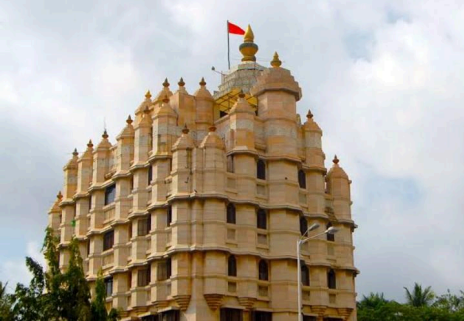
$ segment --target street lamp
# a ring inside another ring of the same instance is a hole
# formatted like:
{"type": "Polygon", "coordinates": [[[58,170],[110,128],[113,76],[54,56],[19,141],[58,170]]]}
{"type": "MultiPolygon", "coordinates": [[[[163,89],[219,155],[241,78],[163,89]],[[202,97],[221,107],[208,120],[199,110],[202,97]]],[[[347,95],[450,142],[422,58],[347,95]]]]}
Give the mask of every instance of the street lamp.
{"type": "Polygon", "coordinates": [[[301,308],[302,308],[301,296],[302,292],[301,283],[301,270],[300,253],[301,245],[307,242],[308,240],[313,239],[321,235],[328,234],[335,234],[339,230],[332,226],[323,232],[310,237],[305,236],[310,234],[309,232],[314,230],[321,226],[317,223],[313,223],[307,230],[297,241],[297,271],[298,293],[298,321],[303,321],[301,308]]]}

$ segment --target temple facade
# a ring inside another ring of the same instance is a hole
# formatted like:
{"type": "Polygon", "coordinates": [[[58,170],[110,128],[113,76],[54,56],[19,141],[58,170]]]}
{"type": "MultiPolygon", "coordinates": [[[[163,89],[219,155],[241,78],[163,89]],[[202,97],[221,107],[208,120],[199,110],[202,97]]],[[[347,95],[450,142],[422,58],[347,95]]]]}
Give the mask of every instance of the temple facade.
{"type": "Polygon", "coordinates": [[[75,152],[64,168],[64,185],[49,213],[49,225],[60,239],[60,267],[65,270],[69,259],[67,248],[73,236],[78,239],[87,279],[93,285],[99,273],[103,274],[107,292],[107,306],[120,309],[123,320],[254,321],[278,321],[297,320],[297,265],[296,242],[312,224],[318,223],[320,227],[309,233],[310,238],[332,226],[339,231],[335,234],[323,234],[305,243],[301,249],[302,309],[305,321],[356,320],[355,266],[353,260],[353,232],[356,226],[351,217],[350,181],[336,156],[328,170],[321,143],[322,131],[309,111],[303,124],[295,108],[302,95],[301,89],[288,69],[283,68],[276,53],[269,68],[257,64],[255,55],[258,50],[252,31],[248,28],[241,46],[242,62],[224,74],[219,89],[211,94],[202,78],[196,92],[189,95],[181,78],[175,91],[166,80],[155,98],[149,92],[119,134],[111,140],[106,130],[97,146],[90,141],[82,154],[75,152]]]}

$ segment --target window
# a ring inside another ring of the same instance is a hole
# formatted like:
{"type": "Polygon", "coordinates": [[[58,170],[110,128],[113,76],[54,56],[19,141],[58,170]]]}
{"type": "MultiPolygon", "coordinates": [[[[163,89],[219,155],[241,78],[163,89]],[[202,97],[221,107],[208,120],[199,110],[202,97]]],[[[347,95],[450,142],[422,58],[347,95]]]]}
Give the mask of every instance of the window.
{"type": "Polygon", "coordinates": [[[301,266],[301,281],[304,286],[309,286],[310,284],[310,278],[309,271],[308,267],[304,264],[302,265],[301,266]]]}
{"type": "Polygon", "coordinates": [[[137,287],[146,286],[151,282],[151,269],[149,265],[147,268],[142,269],[138,270],[137,281],[137,287]]]}
{"type": "Polygon", "coordinates": [[[237,276],[237,265],[235,256],[231,255],[233,256],[229,256],[228,261],[228,276],[237,276]]]}
{"type": "Polygon", "coordinates": [[[112,296],[113,292],[113,278],[111,277],[104,279],[104,281],[106,292],[106,296],[112,296]]]}
{"type": "Polygon", "coordinates": [[[90,240],[87,240],[87,258],[90,254],[90,240]]]}
{"type": "Polygon", "coordinates": [[[114,202],[115,198],[116,191],[115,184],[114,184],[107,187],[106,186],[105,193],[105,203],[103,204],[107,205],[110,204],[114,202]]]}
{"type": "Polygon", "coordinates": [[[308,229],[308,225],[307,220],[304,216],[300,216],[300,231],[301,235],[305,235],[305,233],[306,233],[308,229]]]}
{"type": "Polygon", "coordinates": [[[303,316],[303,321],[317,321],[317,317],[311,316],[303,316]]]}
{"type": "Polygon", "coordinates": [[[262,229],[267,229],[267,215],[265,210],[261,209],[259,209],[257,213],[257,228],[262,229]]]}
{"type": "Polygon", "coordinates": [[[130,189],[129,194],[132,194],[134,187],[134,180],[133,176],[131,176],[130,181],[130,189]]]}
{"type": "Polygon", "coordinates": [[[150,215],[149,213],[147,218],[139,219],[138,222],[138,231],[137,235],[140,236],[148,235],[151,229],[151,213],[150,215]]]}
{"type": "Polygon", "coordinates": [[[306,189],[306,175],[305,173],[301,168],[298,172],[298,177],[299,187],[303,189],[306,189]]]}
{"type": "Polygon", "coordinates": [[[167,226],[170,226],[172,222],[172,210],[171,206],[168,206],[167,209],[167,226]]]}
{"type": "MultiPolygon", "coordinates": [[[[335,235],[332,233],[327,233],[326,236],[327,234],[327,240],[329,241],[333,241],[331,242],[335,241],[335,235]]],[[[331,226],[332,228],[332,224],[330,223],[328,223],[326,227],[328,230],[331,226]]]]}
{"type": "Polygon", "coordinates": [[[266,178],[266,174],[265,163],[264,161],[260,159],[257,163],[257,178],[260,179],[265,180],[266,178]]]}
{"type": "Polygon", "coordinates": [[[92,208],[92,195],[90,195],[89,198],[89,203],[87,204],[89,204],[88,208],[89,212],[92,208]]]}
{"type": "Polygon", "coordinates": [[[104,251],[108,250],[112,248],[114,244],[114,231],[112,230],[110,231],[109,231],[104,234],[103,251],[104,251]]]}
{"type": "Polygon", "coordinates": [[[331,289],[336,289],[336,276],[334,270],[330,269],[327,274],[327,280],[328,288],[331,289]]]}
{"type": "Polygon", "coordinates": [[[132,222],[129,222],[128,229],[128,239],[131,240],[132,238],[132,222]]]}
{"type": "Polygon", "coordinates": [[[132,271],[130,270],[129,269],[127,281],[127,287],[129,291],[132,287],[132,271]]]}
{"type": "Polygon", "coordinates": [[[178,310],[169,310],[171,311],[162,312],[160,315],[160,321],[179,321],[180,319],[180,314],[178,310]]]}
{"type": "Polygon", "coordinates": [[[269,281],[268,269],[268,265],[266,261],[262,260],[259,263],[259,280],[269,281]]]}
{"type": "Polygon", "coordinates": [[[230,202],[227,206],[227,223],[235,224],[236,222],[236,210],[235,206],[231,203],[230,202]]]}
{"type": "Polygon", "coordinates": [[[148,186],[152,185],[151,184],[153,173],[152,165],[150,164],[149,168],[148,169],[148,186]]]}
{"type": "Polygon", "coordinates": [[[254,311],[252,311],[252,318],[250,318],[254,321],[272,321],[272,312],[254,311]]]}
{"type": "Polygon", "coordinates": [[[158,263],[157,268],[157,280],[160,281],[166,280],[170,278],[171,278],[172,272],[172,265],[171,258],[169,258],[164,261],[158,263]]]}
{"type": "Polygon", "coordinates": [[[220,311],[220,321],[242,321],[243,319],[243,314],[242,310],[238,309],[226,308],[222,308],[220,311]]]}
{"type": "Polygon", "coordinates": [[[228,155],[227,158],[227,172],[234,173],[234,155],[228,155]]]}

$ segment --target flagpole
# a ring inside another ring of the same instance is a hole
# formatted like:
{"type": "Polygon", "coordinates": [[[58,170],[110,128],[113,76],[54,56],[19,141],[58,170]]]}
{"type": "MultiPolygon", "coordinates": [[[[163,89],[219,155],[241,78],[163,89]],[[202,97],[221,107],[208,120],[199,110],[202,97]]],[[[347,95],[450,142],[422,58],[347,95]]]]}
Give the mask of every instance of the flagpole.
{"type": "Polygon", "coordinates": [[[228,52],[227,50],[228,56],[228,70],[230,70],[230,49],[229,32],[229,21],[227,20],[227,40],[228,52]]]}

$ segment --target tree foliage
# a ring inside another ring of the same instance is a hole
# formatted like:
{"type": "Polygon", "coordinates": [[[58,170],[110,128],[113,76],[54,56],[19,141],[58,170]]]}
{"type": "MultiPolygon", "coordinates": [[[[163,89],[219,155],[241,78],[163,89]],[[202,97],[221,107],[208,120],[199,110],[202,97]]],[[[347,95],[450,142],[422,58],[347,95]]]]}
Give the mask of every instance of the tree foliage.
{"type": "Polygon", "coordinates": [[[357,303],[358,313],[358,321],[376,321],[380,320],[389,321],[464,321],[464,294],[461,290],[460,296],[451,294],[449,290],[446,294],[436,297],[431,287],[421,288],[423,287],[416,282],[412,290],[405,288],[406,300],[406,304],[401,304],[395,301],[389,301],[385,299],[383,294],[373,293],[367,296],[363,296],[362,300],[357,303]]]}
{"type": "Polygon", "coordinates": [[[108,313],[105,307],[105,301],[106,295],[104,283],[101,272],[96,282],[96,290],[97,294],[93,301],[90,301],[90,288],[83,270],[83,261],[80,255],[78,242],[74,237],[68,245],[69,260],[67,268],[62,272],[59,267],[58,238],[54,237],[51,229],[47,228],[42,250],[48,267],[45,272],[41,265],[28,256],[26,260],[26,264],[32,276],[29,286],[17,284],[14,294],[7,294],[4,286],[0,282],[0,321],[14,321],[18,320],[31,321],[43,321],[47,320],[58,321],[111,321],[119,319],[117,311],[113,309],[108,313]]]}

